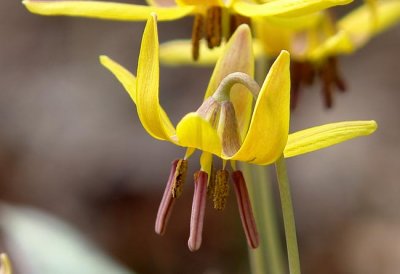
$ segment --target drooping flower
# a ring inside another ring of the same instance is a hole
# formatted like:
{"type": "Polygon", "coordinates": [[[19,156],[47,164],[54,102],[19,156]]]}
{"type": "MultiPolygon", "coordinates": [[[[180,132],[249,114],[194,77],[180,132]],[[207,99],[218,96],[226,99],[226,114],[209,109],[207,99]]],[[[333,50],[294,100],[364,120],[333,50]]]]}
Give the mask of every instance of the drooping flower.
{"type": "Polygon", "coordinates": [[[304,15],[336,5],[344,5],[349,3],[353,0],[288,0],[270,1],[263,3],[259,3],[255,1],[231,0],[147,0],[148,5],[140,5],[112,2],[88,1],[74,1],[24,0],[23,3],[30,12],[45,15],[60,15],[86,17],[92,18],[127,21],[139,21],[146,20],[152,11],[157,13],[159,20],[165,21],[178,19],[190,15],[194,15],[194,20],[192,34],[192,56],[195,61],[199,56],[199,47],[200,41],[204,36],[210,49],[220,46],[223,38],[227,39],[240,24],[245,23],[250,23],[250,17],[256,17],[260,16],[269,17],[273,16],[288,17],[304,15]]]}
{"type": "Polygon", "coordinates": [[[274,162],[283,154],[287,157],[292,157],[339,143],[359,136],[371,134],[376,128],[375,121],[358,121],[329,124],[301,131],[289,135],[289,104],[290,98],[289,53],[284,51],[280,54],[271,68],[261,88],[253,79],[254,61],[250,28],[246,25],[240,25],[228,42],[216,65],[206,92],[204,101],[197,111],[189,113],[174,127],[160,105],[158,97],[159,87],[159,47],[155,14],[148,19],[144,33],[138,62],[137,77],[106,56],[100,56],[101,63],[114,74],[127,91],[136,106],[141,123],[148,133],[156,139],[168,141],[176,145],[187,148],[184,158],[173,161],[170,174],[157,216],[155,229],[158,234],[163,234],[176,199],[181,195],[187,169],[187,160],[196,149],[202,151],[200,162],[201,169],[194,176],[195,191],[193,200],[190,235],[188,244],[191,251],[197,250],[201,244],[206,197],[207,192],[211,193],[215,209],[223,209],[229,191],[227,161],[231,161],[232,177],[241,217],[248,244],[255,249],[258,245],[258,235],[244,178],[240,170],[236,169],[235,160],[261,165],[266,165],[274,162]],[[223,160],[223,169],[214,172],[212,167],[213,155],[223,160]],[[256,101],[252,110],[253,96],[256,101]]]}

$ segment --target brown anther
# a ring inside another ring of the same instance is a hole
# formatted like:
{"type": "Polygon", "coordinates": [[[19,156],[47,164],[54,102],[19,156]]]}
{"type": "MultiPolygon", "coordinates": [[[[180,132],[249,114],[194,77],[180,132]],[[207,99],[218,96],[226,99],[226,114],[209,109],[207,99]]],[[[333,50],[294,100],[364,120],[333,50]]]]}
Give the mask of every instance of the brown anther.
{"type": "Polygon", "coordinates": [[[170,174],[164,192],[158,211],[156,219],[155,228],[155,232],[160,235],[164,235],[166,227],[173,208],[175,201],[176,200],[172,197],[171,190],[177,165],[179,160],[174,160],[172,163],[170,174]]]}
{"type": "Polygon", "coordinates": [[[191,215],[190,226],[190,234],[188,242],[188,246],[191,251],[195,251],[199,249],[201,245],[202,241],[202,234],[204,219],[207,192],[207,188],[208,174],[203,171],[197,171],[194,176],[194,194],[193,198],[191,215]]]}
{"type": "Polygon", "coordinates": [[[216,176],[216,172],[217,172],[213,167],[211,170],[210,178],[208,182],[207,189],[207,196],[211,201],[213,200],[215,184],[216,176]]]}
{"type": "Polygon", "coordinates": [[[187,160],[181,159],[179,159],[177,163],[172,183],[171,190],[171,194],[173,198],[179,198],[182,193],[187,171],[187,160]]]}
{"type": "Polygon", "coordinates": [[[324,97],[325,106],[328,108],[332,107],[333,103],[333,88],[336,86],[340,91],[344,92],[346,89],[345,83],[340,76],[338,69],[337,58],[335,57],[329,57],[326,61],[322,66],[320,70],[320,75],[322,82],[322,89],[324,97]]]}
{"type": "Polygon", "coordinates": [[[221,109],[218,127],[218,132],[221,137],[222,141],[222,145],[224,154],[228,156],[232,156],[239,150],[241,143],[239,134],[238,129],[238,125],[233,104],[229,101],[221,102],[221,109]]]}
{"type": "Polygon", "coordinates": [[[246,237],[248,245],[252,248],[257,248],[259,244],[259,237],[255,221],[251,204],[244,177],[241,171],[233,171],[232,175],[239,211],[243,227],[246,237]]]}
{"type": "Polygon", "coordinates": [[[197,14],[194,16],[194,20],[192,30],[192,56],[193,60],[197,61],[199,59],[200,41],[201,40],[203,36],[204,22],[204,18],[202,14],[197,14]]]}
{"type": "Polygon", "coordinates": [[[243,16],[238,14],[234,14],[230,16],[229,35],[230,36],[226,38],[229,39],[230,37],[241,24],[246,24],[250,26],[251,26],[251,19],[248,17],[243,16]]]}
{"type": "Polygon", "coordinates": [[[217,170],[215,178],[215,182],[213,194],[213,205],[214,209],[221,211],[225,208],[230,188],[228,183],[229,179],[229,175],[228,171],[224,170],[217,170]]]}
{"type": "Polygon", "coordinates": [[[212,6],[207,9],[205,28],[206,32],[206,38],[208,45],[209,49],[220,46],[222,39],[222,8],[217,6],[212,6]]]}
{"type": "Polygon", "coordinates": [[[301,91],[302,86],[309,86],[313,84],[315,77],[315,69],[312,64],[308,62],[304,62],[296,61],[292,60],[290,68],[291,72],[291,109],[294,109],[297,105],[301,91]]]}

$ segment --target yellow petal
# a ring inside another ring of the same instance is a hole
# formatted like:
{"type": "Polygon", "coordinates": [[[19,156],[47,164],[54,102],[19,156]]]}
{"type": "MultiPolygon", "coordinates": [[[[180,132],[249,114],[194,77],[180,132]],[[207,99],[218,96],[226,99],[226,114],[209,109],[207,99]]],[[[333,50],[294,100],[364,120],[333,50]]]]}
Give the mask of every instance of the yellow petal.
{"type": "Polygon", "coordinates": [[[354,52],[355,49],[354,44],[351,40],[348,34],[344,31],[340,31],[333,36],[329,38],[316,48],[312,50],[312,51],[308,53],[308,59],[316,61],[321,59],[327,56],[333,56],[341,54],[348,54],[354,52]]]}
{"type": "Polygon", "coordinates": [[[187,147],[195,148],[201,150],[220,156],[222,150],[222,146],[216,130],[212,127],[210,123],[205,120],[196,113],[192,112],[184,116],[177,126],[176,130],[177,140],[178,144],[182,146],[187,147]]]}
{"type": "MultiPolygon", "coordinates": [[[[176,66],[188,65],[193,66],[198,66],[202,67],[206,66],[215,65],[218,59],[221,55],[225,46],[224,42],[220,47],[218,47],[211,49],[208,48],[206,41],[202,40],[200,43],[200,55],[198,60],[194,62],[192,55],[192,40],[172,40],[174,41],[167,42],[160,45],[160,61],[163,65],[176,66]]],[[[256,58],[260,57],[264,55],[262,46],[260,42],[253,39],[253,51],[256,58]]]]}
{"type": "Polygon", "coordinates": [[[233,4],[233,9],[238,13],[242,15],[250,17],[259,16],[285,16],[289,17],[296,16],[300,16],[308,14],[328,8],[333,6],[340,5],[344,5],[353,1],[351,0],[279,0],[277,1],[273,1],[262,4],[258,4],[249,2],[239,1],[233,4]]]}
{"type": "Polygon", "coordinates": [[[175,0],[146,0],[147,4],[151,6],[164,7],[175,7],[176,5],[176,4],[175,0]]]}
{"type": "Polygon", "coordinates": [[[159,98],[158,94],[159,90],[159,81],[158,34],[155,14],[153,14],[148,20],[144,32],[138,61],[137,78],[137,90],[136,101],[139,118],[142,124],[149,134],[155,138],[163,140],[168,140],[172,141],[171,136],[175,135],[175,131],[169,119],[159,104],[159,98]]]}
{"type": "MultiPolygon", "coordinates": [[[[214,70],[204,98],[207,98],[213,94],[223,79],[229,74],[235,72],[242,72],[247,74],[252,77],[254,76],[254,55],[252,49],[252,42],[251,33],[248,25],[241,25],[236,30],[226,45],[221,56],[218,60],[214,70]]],[[[230,93],[231,102],[233,103],[237,117],[239,131],[242,137],[242,139],[247,131],[250,118],[252,102],[252,95],[243,85],[234,85],[230,93]]]]}
{"type": "Polygon", "coordinates": [[[272,66],[258,96],[249,129],[245,139],[239,151],[230,159],[243,161],[263,165],[274,162],[283,152],[288,136],[289,120],[290,110],[289,112],[290,92],[290,75],[289,71],[290,57],[288,51],[282,51],[272,66]]]}
{"type": "Polygon", "coordinates": [[[357,137],[369,135],[375,131],[377,127],[376,121],[350,121],[348,122],[341,122],[323,125],[296,132],[289,135],[288,141],[284,151],[284,155],[286,158],[295,156],[310,152],[331,146],[357,137]]]}
{"type": "Polygon", "coordinates": [[[176,0],[176,3],[181,6],[224,6],[224,2],[221,0],[176,0]]]}
{"type": "Polygon", "coordinates": [[[193,11],[194,7],[156,7],[140,5],[112,2],[90,1],[36,1],[26,0],[22,2],[30,12],[42,15],[59,15],[85,17],[102,19],[126,21],[143,21],[147,19],[152,12],[157,13],[158,19],[163,21],[179,19],[189,14],[193,11]]]}
{"type": "Polygon", "coordinates": [[[136,77],[132,74],[126,69],[116,62],[114,61],[110,58],[104,55],[102,55],[101,57],[100,55],[100,60],[101,64],[111,72],[123,86],[135,104],[136,104],[136,77]]]}
{"type": "Polygon", "coordinates": [[[377,8],[375,12],[371,12],[371,7],[368,5],[364,5],[349,14],[338,22],[338,29],[345,31],[349,35],[356,47],[359,47],[363,45],[373,36],[389,28],[399,21],[400,17],[400,1],[379,1],[377,4],[377,8]]]}

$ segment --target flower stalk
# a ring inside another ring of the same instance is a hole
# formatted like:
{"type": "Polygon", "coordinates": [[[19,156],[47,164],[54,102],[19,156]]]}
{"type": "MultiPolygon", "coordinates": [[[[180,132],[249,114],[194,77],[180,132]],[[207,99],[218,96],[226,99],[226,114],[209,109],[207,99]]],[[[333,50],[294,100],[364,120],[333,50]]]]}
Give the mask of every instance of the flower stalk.
{"type": "Polygon", "coordinates": [[[291,197],[290,187],[288,179],[285,161],[283,155],[275,162],[277,176],[282,209],[284,224],[285,235],[287,248],[289,266],[290,274],[301,274],[297,239],[296,232],[294,213],[291,197]]]}

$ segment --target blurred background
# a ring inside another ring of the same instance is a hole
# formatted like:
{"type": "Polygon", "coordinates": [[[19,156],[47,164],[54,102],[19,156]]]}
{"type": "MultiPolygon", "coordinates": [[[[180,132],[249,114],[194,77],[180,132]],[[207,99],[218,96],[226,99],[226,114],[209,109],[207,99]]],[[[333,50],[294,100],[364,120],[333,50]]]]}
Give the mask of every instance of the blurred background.
{"type": "MultiPolygon", "coordinates": [[[[73,226],[103,254],[107,254],[120,264],[138,273],[248,273],[248,264],[246,244],[233,196],[222,214],[207,208],[202,249],[192,254],[187,248],[192,192],[191,173],[199,168],[197,157],[192,157],[184,194],[175,208],[166,234],[161,238],[154,233],[154,221],[172,160],[183,155],[185,151],[166,142],[160,142],[148,136],[139,122],[134,105],[119,83],[99,64],[98,55],[106,54],[135,72],[144,23],[126,23],[75,18],[45,17],[30,14],[19,1],[3,0],[0,5],[0,192],[2,218],[1,222],[2,249],[9,253],[15,266],[15,273],[58,273],[35,269],[33,262],[44,252],[64,254],[56,242],[46,239],[47,232],[28,230],[16,244],[20,228],[12,228],[12,211],[45,225],[46,221],[25,211],[28,206],[51,214],[73,226]],[[44,236],[40,250],[28,244],[40,235],[44,236]]],[[[359,273],[397,273],[400,268],[400,185],[398,177],[400,146],[399,108],[400,98],[400,25],[381,35],[355,54],[340,59],[341,68],[349,87],[348,93],[336,94],[334,108],[328,110],[323,107],[319,86],[305,90],[291,118],[291,131],[326,123],[345,120],[377,120],[379,128],[376,134],[287,161],[294,202],[303,272],[332,274],[359,273]]],[[[161,102],[175,123],[186,113],[199,107],[212,68],[181,68],[161,67],[161,102]]],[[[160,41],[190,37],[192,18],[159,24],[160,41]]],[[[89,273],[75,268],[71,273],[89,273]]],[[[50,220],[48,225],[57,230],[50,220]]]]}

